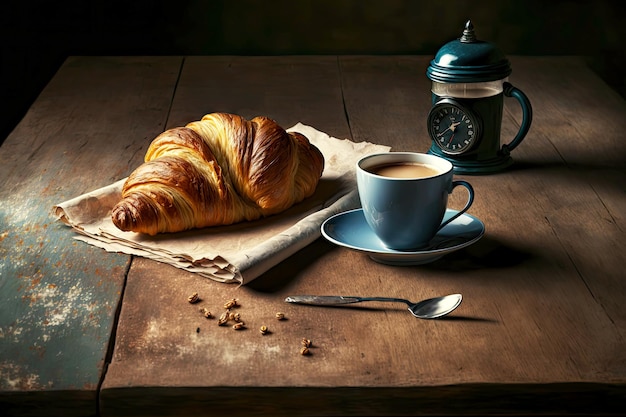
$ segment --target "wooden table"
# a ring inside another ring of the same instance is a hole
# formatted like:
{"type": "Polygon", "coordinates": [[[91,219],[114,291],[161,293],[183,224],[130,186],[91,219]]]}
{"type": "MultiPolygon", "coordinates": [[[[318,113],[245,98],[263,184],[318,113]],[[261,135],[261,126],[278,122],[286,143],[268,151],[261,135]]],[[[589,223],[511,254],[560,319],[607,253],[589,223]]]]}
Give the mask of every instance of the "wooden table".
{"type": "MultiPolygon", "coordinates": [[[[473,184],[477,195],[470,213],[483,221],[487,230],[480,242],[424,266],[397,267],[376,263],[365,254],[336,246],[321,238],[244,287],[218,283],[155,261],[105,251],[74,240],[74,232],[50,216],[53,205],[111,183],[129,174],[140,162],[150,140],[166,128],[183,125],[215,110],[248,116],[268,115],[287,128],[300,121],[336,137],[391,145],[393,150],[426,151],[430,145],[425,124],[430,104],[430,83],[425,74],[431,56],[398,56],[172,57],[69,57],[0,150],[0,254],[0,409],[6,415],[273,415],[380,415],[623,414],[626,397],[626,272],[625,101],[597,77],[579,57],[511,57],[511,82],[527,94],[534,108],[533,125],[524,142],[512,153],[516,163],[504,172],[482,176],[462,176],[473,184]],[[456,292],[462,293],[465,301],[452,315],[440,320],[415,320],[402,305],[372,304],[338,308],[319,308],[284,304],[285,296],[297,293],[395,296],[414,300],[456,292]],[[239,333],[202,317],[186,297],[195,291],[218,312],[225,301],[237,298],[248,329],[239,333]],[[299,354],[302,337],[312,340],[311,355],[299,354]],[[256,329],[265,323],[272,331],[263,337],[256,329]],[[285,312],[286,320],[275,320],[277,311],[285,312]]],[[[505,100],[502,142],[514,137],[522,113],[514,99],[505,100]]]]}

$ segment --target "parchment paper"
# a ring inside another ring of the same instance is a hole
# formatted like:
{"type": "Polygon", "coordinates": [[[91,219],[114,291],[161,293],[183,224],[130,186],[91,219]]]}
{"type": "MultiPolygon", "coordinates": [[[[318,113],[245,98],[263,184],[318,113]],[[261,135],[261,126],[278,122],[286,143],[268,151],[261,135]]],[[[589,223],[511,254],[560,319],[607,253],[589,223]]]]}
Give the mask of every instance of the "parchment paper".
{"type": "Polygon", "coordinates": [[[110,217],[111,209],[121,198],[121,191],[125,178],[107,186],[53,206],[53,215],[77,232],[76,239],[111,252],[119,252],[144,257],[168,264],[225,283],[248,283],[321,236],[320,227],[324,220],[337,213],[360,206],[356,186],[355,165],[357,160],[365,154],[390,151],[390,147],[366,142],[355,143],[346,139],[337,139],[300,122],[288,130],[303,133],[325,156],[325,168],[314,195],[284,212],[264,219],[227,226],[206,228],[190,231],[149,236],[131,232],[123,232],[114,226],[110,217]]]}

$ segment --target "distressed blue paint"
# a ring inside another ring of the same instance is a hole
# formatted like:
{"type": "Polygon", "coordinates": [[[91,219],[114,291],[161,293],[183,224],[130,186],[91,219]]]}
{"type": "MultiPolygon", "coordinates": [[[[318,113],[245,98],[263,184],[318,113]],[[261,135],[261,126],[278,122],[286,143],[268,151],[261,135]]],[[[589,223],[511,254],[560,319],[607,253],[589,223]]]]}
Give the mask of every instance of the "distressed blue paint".
{"type": "Polygon", "coordinates": [[[15,414],[42,415],[94,415],[97,411],[97,389],[101,380],[130,256],[108,252],[75,240],[76,232],[55,219],[50,211],[54,205],[123,178],[141,159],[146,140],[162,132],[182,61],[181,57],[142,57],[127,59],[111,57],[70,57],[40,95],[16,128],[0,147],[0,410],[15,414]]]}
{"type": "Polygon", "coordinates": [[[130,257],[123,255],[111,254],[74,240],[74,231],[50,218],[50,201],[33,200],[30,207],[10,205],[5,201],[1,202],[0,291],[2,298],[0,305],[0,391],[45,390],[95,390],[100,379],[122,287],[125,270],[130,257]]]}

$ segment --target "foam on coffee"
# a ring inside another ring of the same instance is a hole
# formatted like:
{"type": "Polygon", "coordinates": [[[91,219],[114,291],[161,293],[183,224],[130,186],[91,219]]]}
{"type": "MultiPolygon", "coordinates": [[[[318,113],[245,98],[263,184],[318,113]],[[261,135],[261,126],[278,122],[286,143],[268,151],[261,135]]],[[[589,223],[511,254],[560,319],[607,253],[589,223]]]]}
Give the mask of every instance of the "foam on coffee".
{"type": "Polygon", "coordinates": [[[392,163],[380,164],[367,169],[371,173],[382,176],[396,178],[421,178],[434,176],[440,173],[440,170],[431,165],[413,162],[398,162],[392,163]]]}

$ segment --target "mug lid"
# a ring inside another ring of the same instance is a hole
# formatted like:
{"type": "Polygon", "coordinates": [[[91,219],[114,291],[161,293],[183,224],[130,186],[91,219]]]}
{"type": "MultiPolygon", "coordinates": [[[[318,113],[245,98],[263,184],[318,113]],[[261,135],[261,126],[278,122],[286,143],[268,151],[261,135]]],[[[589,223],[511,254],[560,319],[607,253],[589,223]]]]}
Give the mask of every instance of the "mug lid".
{"type": "Polygon", "coordinates": [[[427,69],[427,77],[433,81],[444,83],[468,83],[494,81],[508,77],[512,71],[508,59],[493,44],[476,39],[473,23],[468,19],[461,37],[446,44],[439,50],[427,69]]]}

